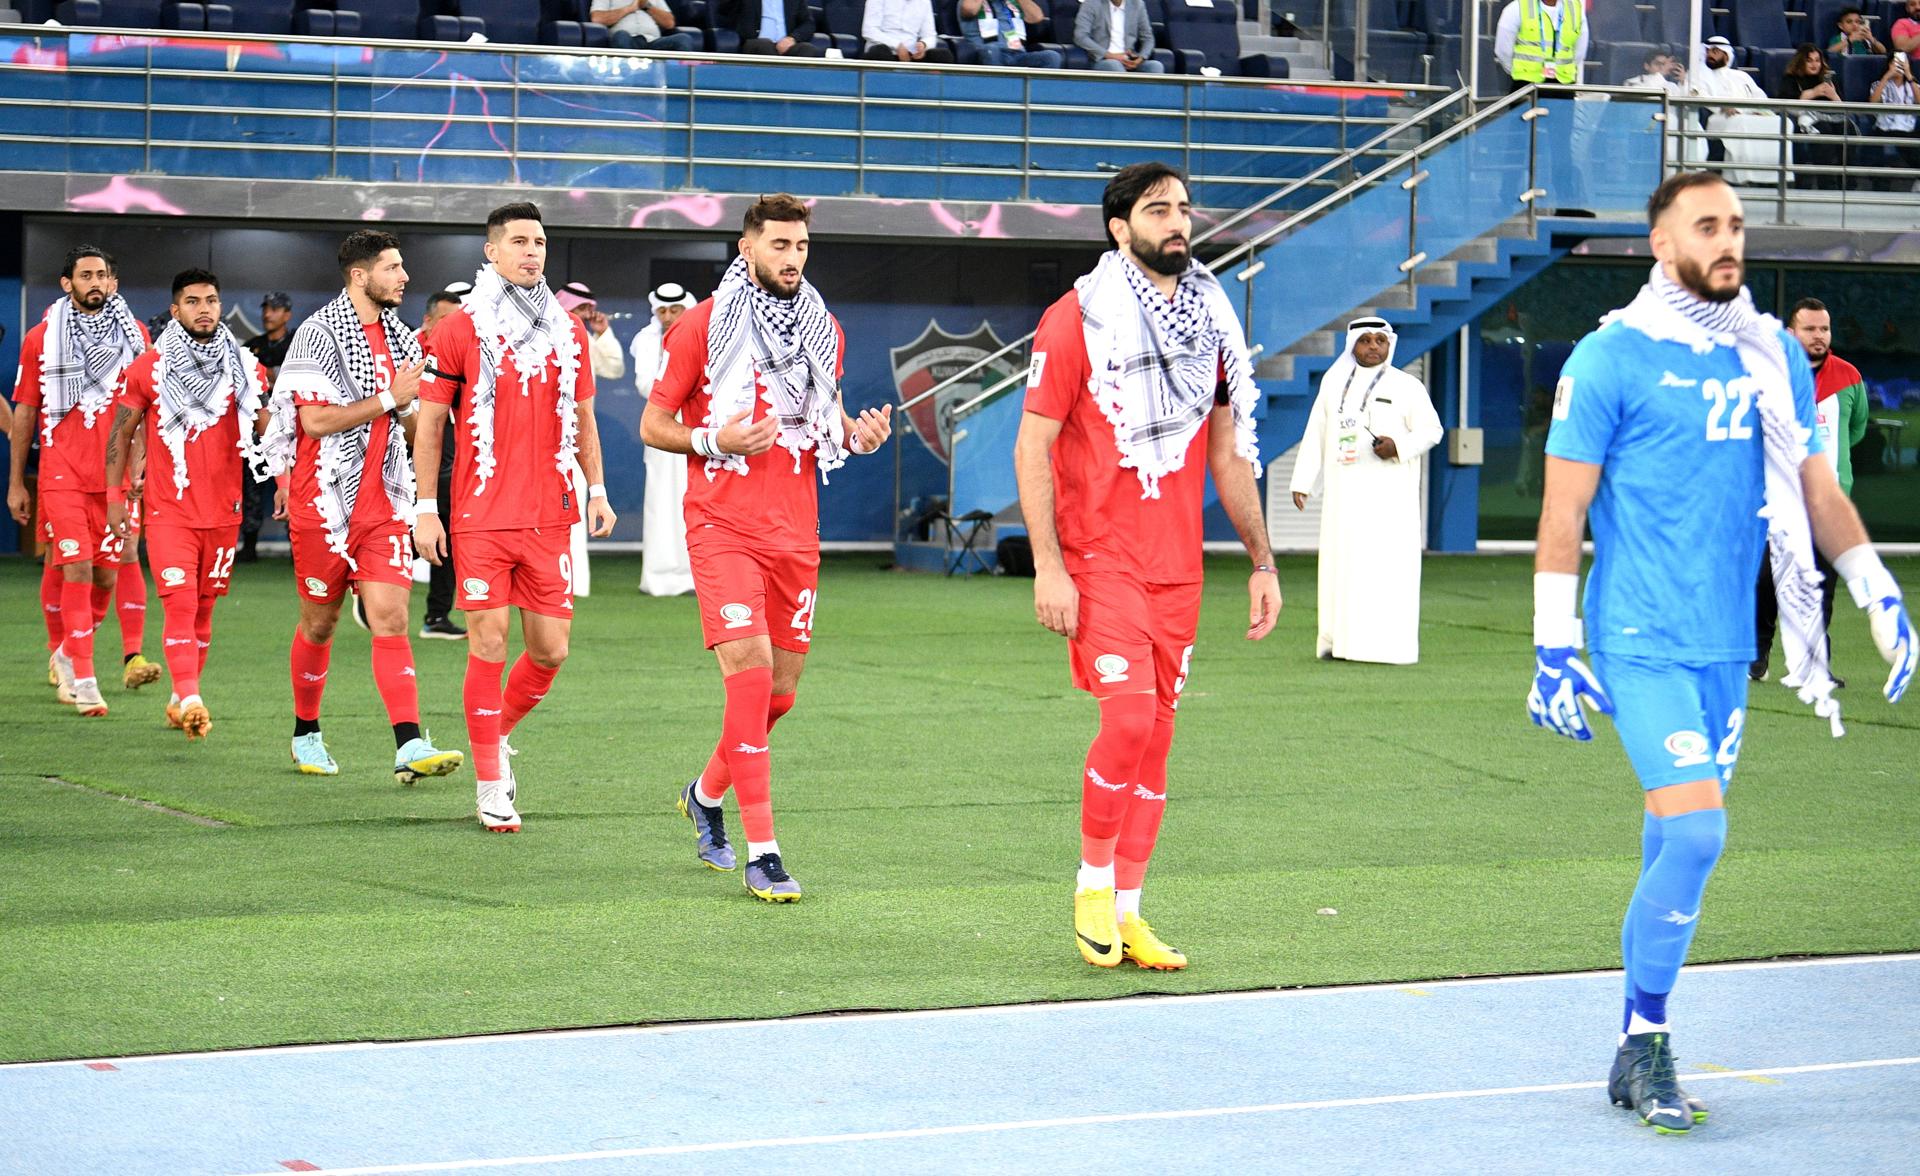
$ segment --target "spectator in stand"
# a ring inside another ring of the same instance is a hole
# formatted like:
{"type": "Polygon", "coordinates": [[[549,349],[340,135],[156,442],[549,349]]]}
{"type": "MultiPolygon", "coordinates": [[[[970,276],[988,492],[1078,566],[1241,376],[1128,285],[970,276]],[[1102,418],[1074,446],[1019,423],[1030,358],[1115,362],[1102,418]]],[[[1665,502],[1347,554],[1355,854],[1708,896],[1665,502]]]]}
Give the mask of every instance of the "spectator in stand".
{"type": "Polygon", "coordinates": [[[953,64],[953,52],[939,42],[932,7],[932,0],[866,0],[861,34],[866,44],[864,57],[870,60],[953,64]]]}
{"type": "Polygon", "coordinates": [[[1686,78],[1684,65],[1666,50],[1656,49],[1645,56],[1641,73],[1620,83],[1624,87],[1666,91],[1675,97],[1684,95],[1686,78]]]}
{"type": "Polygon", "coordinates": [[[1580,81],[1580,68],[1587,58],[1589,30],[1581,4],[1556,0],[1508,0],[1498,20],[1494,47],[1496,59],[1511,78],[1510,91],[1541,83],[1575,84],[1580,81]]]}
{"type": "Polygon", "coordinates": [[[596,380],[617,380],[626,374],[625,350],[611,329],[609,317],[598,310],[596,298],[584,282],[570,281],[554,293],[561,308],[579,321],[587,332],[590,342],[589,352],[592,371],[596,380]]]}
{"type": "Polygon", "coordinates": [[[1843,56],[1861,54],[1885,55],[1888,49],[1873,36],[1860,9],[1856,7],[1843,8],[1836,20],[1834,34],[1828,43],[1827,52],[1829,56],[1843,56]]]}
{"type": "Polygon", "coordinates": [[[594,23],[608,27],[612,46],[621,49],[686,52],[701,49],[701,41],[696,33],[675,30],[677,21],[665,0],[593,0],[590,16],[594,23]]]}
{"type": "Polygon", "coordinates": [[[823,51],[812,43],[815,30],[807,0],[720,0],[720,19],[738,34],[742,41],[740,51],[747,54],[798,57],[821,57],[823,51]]]}
{"type": "MultiPolygon", "coordinates": [[[[1890,55],[1887,70],[1871,89],[1870,99],[1873,103],[1904,108],[1901,112],[1875,115],[1875,130],[1879,136],[1904,136],[1909,143],[1884,146],[1884,166],[1920,169],[1920,140],[1916,140],[1916,91],[1909,55],[1903,51],[1890,55]]],[[[1911,183],[1899,178],[1880,178],[1874,185],[1880,191],[1898,191],[1920,188],[1920,182],[1911,183]]]]}
{"type": "Polygon", "coordinates": [[[1905,18],[1895,22],[1890,33],[1893,50],[1911,54],[1920,50],[1920,0],[1906,0],[1905,8],[1906,14],[1905,18]]]}
{"type": "Polygon", "coordinates": [[[1057,50],[1027,50],[1027,25],[1045,20],[1045,15],[1034,0],[957,0],[957,14],[963,38],[976,49],[982,65],[1036,69],[1057,69],[1063,65],[1063,57],[1057,50]]]}
{"type": "Polygon", "coordinates": [[[1087,53],[1095,70],[1117,72],[1164,73],[1164,66],[1152,58],[1156,43],[1143,0],[1082,0],[1075,19],[1074,43],[1087,53]]]}
{"type": "MultiPolygon", "coordinates": [[[[1832,71],[1827,70],[1823,53],[1810,42],[1799,45],[1782,78],[1776,97],[1785,100],[1836,102],[1841,101],[1832,71]]],[[[1845,162],[1842,144],[1802,138],[1794,143],[1795,160],[1817,167],[1839,167],[1845,162]]],[[[1798,113],[1793,116],[1797,132],[1803,136],[1843,136],[1849,127],[1844,116],[1798,113]]],[[[1794,186],[1803,189],[1838,189],[1843,187],[1841,175],[1815,172],[1802,167],[1796,172],[1794,186]]]]}

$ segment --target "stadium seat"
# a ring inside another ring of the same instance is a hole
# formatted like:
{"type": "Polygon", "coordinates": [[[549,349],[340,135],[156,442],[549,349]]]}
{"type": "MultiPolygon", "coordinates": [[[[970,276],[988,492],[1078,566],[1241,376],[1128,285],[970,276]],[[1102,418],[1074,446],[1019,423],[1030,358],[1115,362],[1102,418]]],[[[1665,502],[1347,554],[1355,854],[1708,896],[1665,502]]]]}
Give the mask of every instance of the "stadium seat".
{"type": "Polygon", "coordinates": [[[1588,70],[1587,81],[1597,84],[1619,85],[1640,75],[1647,55],[1663,48],[1663,46],[1648,42],[1618,41],[1601,46],[1598,57],[1598,70],[1588,70]]]}
{"type": "Polygon", "coordinates": [[[296,34],[320,37],[359,37],[362,33],[361,17],[359,13],[351,9],[332,10],[312,8],[294,14],[293,30],[296,34]]]}
{"type": "Polygon", "coordinates": [[[286,35],[292,33],[294,0],[227,0],[233,11],[233,32],[266,35],[286,35]]]}
{"type": "Polygon", "coordinates": [[[420,35],[421,6],[417,0],[333,0],[332,7],[336,14],[354,13],[358,17],[359,33],[362,37],[411,40],[420,35]]]}
{"type": "Polygon", "coordinates": [[[1242,56],[1239,51],[1237,10],[1225,0],[1217,0],[1209,6],[1197,7],[1188,0],[1168,9],[1168,35],[1173,47],[1182,50],[1193,50],[1206,54],[1206,63],[1228,76],[1287,77],[1287,59],[1264,55],[1242,56]]]}
{"type": "Polygon", "coordinates": [[[1732,32],[1726,35],[1735,43],[1751,50],[1764,49],[1793,48],[1794,41],[1788,31],[1781,0],[1732,0],[1732,32]]]}
{"type": "Polygon", "coordinates": [[[1863,103],[1871,101],[1871,87],[1887,70],[1886,58],[1870,55],[1851,55],[1833,59],[1828,66],[1835,69],[1844,101],[1863,103]]]}
{"type": "Polygon", "coordinates": [[[431,14],[421,16],[418,34],[422,39],[453,42],[465,42],[477,34],[484,35],[486,31],[485,22],[477,18],[440,14],[431,14]]]}
{"type": "Polygon", "coordinates": [[[864,0],[825,0],[822,9],[837,45],[841,45],[843,54],[849,57],[857,57],[864,48],[861,30],[864,17],[864,0]],[[842,42],[842,38],[852,39],[853,49],[850,53],[842,42]]]}
{"type": "Polygon", "coordinates": [[[1596,43],[1644,42],[1647,38],[1643,15],[1637,7],[1637,0],[1594,0],[1587,10],[1591,42],[1596,43]]]}
{"type": "Polygon", "coordinates": [[[161,27],[161,0],[69,0],[58,5],[55,10],[56,17],[63,23],[73,25],[120,28],[153,29],[161,27]]]}
{"type": "Polygon", "coordinates": [[[604,47],[611,44],[609,27],[592,22],[590,18],[591,0],[541,0],[539,29],[542,43],[578,47],[604,47]]]}
{"type": "Polygon", "coordinates": [[[1756,82],[1769,98],[1776,95],[1786,69],[1795,54],[1794,49],[1780,48],[1749,50],[1744,64],[1757,68],[1756,82]]]}
{"type": "Polygon", "coordinates": [[[723,0],[668,0],[678,22],[686,27],[702,30],[705,51],[716,53],[733,53],[739,50],[741,39],[727,22],[728,11],[723,11],[723,0]]]}
{"type": "Polygon", "coordinates": [[[512,44],[535,44],[539,42],[539,10],[536,0],[460,0],[460,15],[464,18],[477,18],[483,22],[485,35],[493,42],[512,44]]]}

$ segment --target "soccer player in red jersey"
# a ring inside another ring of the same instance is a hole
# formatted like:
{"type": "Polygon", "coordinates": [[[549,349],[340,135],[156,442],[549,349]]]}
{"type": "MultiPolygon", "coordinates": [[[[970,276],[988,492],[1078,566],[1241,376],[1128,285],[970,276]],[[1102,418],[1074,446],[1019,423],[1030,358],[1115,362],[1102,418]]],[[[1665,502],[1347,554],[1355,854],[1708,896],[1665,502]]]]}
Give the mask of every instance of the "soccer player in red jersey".
{"type": "Polygon", "coordinates": [[[592,537],[610,535],[617,518],[606,497],[585,328],[561,308],[544,281],[547,240],[539,209],[528,202],[495,208],[487,220],[486,260],[462,306],[435,325],[415,436],[414,464],[418,483],[414,535],[419,552],[432,563],[448,558],[447,536],[439,518],[437,499],[443,426],[452,414],[456,449],[450,511],[459,551],[457,604],[468,618],[469,656],[463,697],[476,779],[477,816],[487,831],[514,832],[521,828],[506,736],[544,698],[567,655],[573,605],[570,529],[582,514],[566,473],[577,458],[589,481],[586,517],[592,537]],[[524,651],[502,684],[511,606],[520,610],[524,651]]]}
{"type": "Polygon", "coordinates": [[[215,601],[227,593],[241,526],[242,460],[253,461],[255,436],[267,423],[264,370],[222,323],[218,276],[196,267],[177,274],[172,283],[171,322],[149,350],[123,372],[105,458],[108,523],[123,540],[130,534],[127,492],[122,488],[136,433],[143,434],[148,467],[140,501],[149,553],[163,607],[163,641],[173,692],[167,708],[167,720],[193,741],[207,736],[213,721],[199,688],[209,651],[215,601]]]}
{"type": "Polygon", "coordinates": [[[42,579],[42,604],[49,623],[50,663],[64,702],[72,703],[83,716],[103,716],[109,710],[100,692],[94,665],[94,632],[114,591],[119,553],[107,524],[107,482],[103,475],[110,417],[107,412],[121,374],[148,346],[148,334],[115,291],[111,260],[98,248],[81,245],[68,253],[60,281],[66,294],[24,338],[16,384],[8,499],[11,515],[26,524],[29,501],[24,479],[27,454],[38,430],[41,451],[38,490],[41,520],[48,546],[48,575],[42,579]],[[58,583],[58,600],[48,600],[52,583],[58,583]]]}
{"type": "Polygon", "coordinates": [[[295,331],[273,390],[271,425],[262,440],[262,465],[269,475],[289,474],[287,509],[300,618],[292,639],[290,669],[294,706],[293,760],[303,774],[335,775],[339,768],[325,747],[319,719],[334,632],[348,588],[359,595],[372,637],[372,670],[396,740],[394,775],[402,784],[451,773],[464,761],[460,752],[435,749],[420,727],[416,670],[407,631],[413,560],[411,530],[416,484],[407,451],[425,361],[414,333],[397,316],[408,279],[397,238],[380,230],[359,230],[346,237],[337,254],[345,289],[295,331]]]}
{"type": "Polygon", "coordinates": [[[1140,891],[1164,810],[1176,707],[1190,672],[1201,598],[1204,484],[1210,469],[1222,503],[1251,559],[1249,641],[1271,632],[1282,604],[1259,502],[1253,410],[1258,398],[1243,331],[1219,282],[1189,251],[1190,201],[1184,173],[1161,163],[1125,167],[1109,182],[1102,201],[1112,251],[1045,312],[1037,331],[1014,463],[1036,565],[1035,610],[1041,625],[1068,638],[1073,682],[1099,700],[1100,720],[1082,775],[1082,857],[1075,897],[1076,944],[1088,963],[1111,968],[1127,958],[1148,969],[1182,969],[1186,957],[1161,941],[1139,914],[1140,891]]]}
{"type": "Polygon", "coordinates": [[[737,256],[713,296],[685,313],[663,340],[668,359],[642,416],[642,438],[650,447],[690,455],[690,478],[684,501],[690,558],[706,644],[717,656],[726,695],[720,740],[702,774],[681,791],[679,807],[693,822],[698,856],[712,869],[732,870],[737,861],[725,833],[721,802],[732,787],[749,847],[744,885],[757,899],[795,902],[802,890],[784,867],[773,829],[769,730],[791,707],[812,637],[819,562],[816,472],[823,478],[854,454],[872,453],[890,436],[890,406],[848,418],[837,390],[844,352],[844,332],[803,275],[809,252],[810,209],[791,195],[762,196],[746,213],[737,256]]]}

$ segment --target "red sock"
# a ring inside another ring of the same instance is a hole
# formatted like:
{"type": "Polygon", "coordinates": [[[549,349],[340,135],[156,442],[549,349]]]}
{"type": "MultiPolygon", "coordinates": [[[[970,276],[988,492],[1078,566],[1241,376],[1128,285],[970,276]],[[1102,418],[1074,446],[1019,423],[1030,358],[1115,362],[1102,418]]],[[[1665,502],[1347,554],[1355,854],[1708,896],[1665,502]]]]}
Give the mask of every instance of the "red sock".
{"type": "Polygon", "coordinates": [[[209,595],[199,597],[197,602],[194,633],[197,647],[198,663],[196,678],[204,673],[209,655],[213,612],[217,597],[209,595]]]}
{"type": "Polygon", "coordinates": [[[774,840],[771,798],[771,767],[768,739],[772,673],[769,667],[754,667],[724,678],[726,695],[721,746],[735,793],[744,832],[751,843],[774,840]]]}
{"type": "MultiPolygon", "coordinates": [[[[706,794],[718,800],[732,787],[732,777],[722,753],[725,743],[717,743],[708,764],[700,777],[700,785],[706,794]]],[[[768,730],[769,734],[778,721],[794,707],[796,698],[795,692],[782,695],[771,695],[768,710],[768,730]]]]}
{"type": "Polygon", "coordinates": [[[113,587],[102,587],[96,584],[91,584],[90,599],[91,613],[96,631],[104,621],[110,609],[113,593],[113,587]]]}
{"type": "Polygon", "coordinates": [[[1136,693],[1100,699],[1100,729],[1088,752],[1083,777],[1082,860],[1092,867],[1111,865],[1129,793],[1135,784],[1136,772],[1153,737],[1157,702],[1153,693],[1136,693]]]}
{"type": "Polygon", "coordinates": [[[129,658],[141,652],[148,604],[148,589],[141,565],[137,561],[119,565],[114,589],[123,649],[123,658],[129,658]]]}
{"type": "Polygon", "coordinates": [[[1135,787],[1128,790],[1128,799],[1114,853],[1116,889],[1126,890],[1139,889],[1142,885],[1165,811],[1168,759],[1174,731],[1174,712],[1162,709],[1158,714],[1152,738],[1136,772],[1135,787]]]}
{"type": "Polygon", "coordinates": [[[469,741],[477,780],[491,782],[501,780],[500,753],[502,696],[501,677],[505,661],[491,661],[469,654],[463,692],[469,741]]]}
{"type": "Polygon", "coordinates": [[[417,677],[409,638],[404,634],[389,636],[373,636],[372,641],[372,666],[375,682],[386,708],[390,725],[419,722],[417,677]]]}
{"type": "Polygon", "coordinates": [[[503,735],[510,734],[517,725],[546,695],[559,670],[559,666],[541,667],[524,651],[511,668],[506,682],[501,730],[503,735]]]}
{"type": "Polygon", "coordinates": [[[183,698],[199,693],[200,659],[194,634],[199,597],[188,591],[178,591],[162,596],[163,620],[163,649],[170,676],[172,692],[183,698]]]}
{"type": "Polygon", "coordinates": [[[310,722],[318,722],[330,661],[331,643],[317,644],[310,641],[296,625],[290,652],[290,668],[294,713],[297,719],[310,722]]]}
{"type": "Polygon", "coordinates": [[[61,614],[64,579],[63,572],[48,559],[43,565],[43,575],[41,583],[41,601],[48,638],[48,651],[53,652],[60,648],[66,636],[61,614]]]}
{"type": "Polygon", "coordinates": [[[91,600],[93,589],[89,580],[63,582],[61,616],[66,628],[62,647],[73,666],[73,674],[76,679],[95,678],[93,659],[93,637],[94,629],[91,600]]]}

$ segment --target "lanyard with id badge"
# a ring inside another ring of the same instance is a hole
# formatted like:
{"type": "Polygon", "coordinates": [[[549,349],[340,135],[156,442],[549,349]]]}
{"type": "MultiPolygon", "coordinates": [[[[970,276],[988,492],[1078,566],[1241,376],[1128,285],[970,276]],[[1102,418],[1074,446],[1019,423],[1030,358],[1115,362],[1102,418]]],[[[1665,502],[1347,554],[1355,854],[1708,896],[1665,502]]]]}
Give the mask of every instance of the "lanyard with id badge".
{"type": "Polygon", "coordinates": [[[1349,467],[1357,463],[1361,445],[1359,434],[1364,430],[1371,436],[1371,430],[1362,424],[1374,391],[1386,368],[1384,362],[1375,371],[1372,379],[1364,389],[1360,403],[1352,414],[1348,414],[1347,401],[1352,385],[1360,370],[1356,367],[1350,374],[1346,385],[1342,391],[1337,418],[1336,441],[1336,461],[1338,465],[1349,467]]]}

